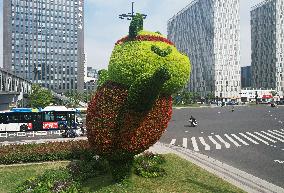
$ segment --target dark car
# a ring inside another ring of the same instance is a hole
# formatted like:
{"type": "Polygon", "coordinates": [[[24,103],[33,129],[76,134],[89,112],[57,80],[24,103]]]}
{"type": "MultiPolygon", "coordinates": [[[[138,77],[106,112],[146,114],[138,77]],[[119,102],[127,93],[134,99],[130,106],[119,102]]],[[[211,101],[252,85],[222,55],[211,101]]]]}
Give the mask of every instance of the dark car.
{"type": "Polygon", "coordinates": [[[276,101],[276,104],[279,105],[284,105],[284,100],[280,100],[282,101],[276,101]]]}
{"type": "Polygon", "coordinates": [[[229,105],[238,105],[238,102],[234,101],[230,101],[225,104],[229,105]]]}

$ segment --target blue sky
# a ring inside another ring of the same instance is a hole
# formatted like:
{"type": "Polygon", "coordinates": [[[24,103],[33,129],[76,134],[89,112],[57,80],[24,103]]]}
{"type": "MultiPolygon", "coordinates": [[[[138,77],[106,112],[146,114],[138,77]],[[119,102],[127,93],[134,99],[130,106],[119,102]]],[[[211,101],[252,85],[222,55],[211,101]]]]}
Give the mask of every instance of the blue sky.
{"type": "MultiPolygon", "coordinates": [[[[87,56],[87,65],[98,69],[107,68],[108,62],[115,42],[123,36],[127,34],[128,31],[129,21],[119,19],[118,15],[122,13],[129,13],[131,10],[131,1],[135,2],[134,7],[134,11],[144,13],[148,15],[146,20],[144,22],[144,29],[151,31],[159,31],[166,36],[167,32],[167,21],[175,14],[191,2],[191,0],[112,0],[85,0],[85,49],[87,56]]],[[[240,8],[241,30],[241,65],[243,66],[250,65],[250,13],[251,7],[261,2],[263,0],[240,0],[241,4],[240,8]]],[[[2,49],[2,17],[0,17],[0,57],[1,65],[3,56],[2,49]]],[[[1,16],[3,11],[2,5],[4,0],[1,0],[0,9],[1,16]]]]}

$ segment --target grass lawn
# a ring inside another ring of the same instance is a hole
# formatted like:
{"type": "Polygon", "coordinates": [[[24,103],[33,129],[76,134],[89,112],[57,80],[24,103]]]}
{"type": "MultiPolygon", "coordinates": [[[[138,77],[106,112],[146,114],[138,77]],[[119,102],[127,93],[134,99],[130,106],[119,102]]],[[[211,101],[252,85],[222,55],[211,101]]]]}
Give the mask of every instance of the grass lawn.
{"type": "MultiPolygon", "coordinates": [[[[113,184],[110,174],[107,174],[90,179],[83,183],[83,191],[88,192],[107,193],[105,192],[122,193],[126,192],[133,193],[190,193],[242,193],[243,191],[237,188],[217,177],[189,162],[173,154],[165,154],[166,162],[164,165],[167,175],[163,177],[154,178],[148,179],[137,176],[133,174],[131,178],[125,182],[120,184],[113,184]]],[[[58,167],[66,165],[62,163],[53,164],[18,167],[14,167],[0,168],[0,185],[1,193],[12,192],[15,187],[25,179],[43,172],[44,169],[58,167]]]]}
{"type": "Polygon", "coordinates": [[[65,162],[55,162],[53,163],[35,164],[23,166],[16,166],[0,167],[0,193],[6,193],[10,192],[12,193],[15,188],[20,184],[24,182],[25,180],[30,178],[41,174],[47,169],[55,169],[60,167],[64,167],[69,163],[65,162]]]}

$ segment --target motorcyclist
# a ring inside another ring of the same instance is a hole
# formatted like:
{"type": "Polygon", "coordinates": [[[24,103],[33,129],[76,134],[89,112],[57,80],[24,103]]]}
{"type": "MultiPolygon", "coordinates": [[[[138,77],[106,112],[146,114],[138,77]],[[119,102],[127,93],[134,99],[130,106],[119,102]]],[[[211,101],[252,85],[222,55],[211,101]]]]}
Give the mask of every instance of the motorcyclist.
{"type": "Polygon", "coordinates": [[[197,122],[195,118],[191,115],[190,119],[189,120],[190,124],[191,122],[191,126],[196,126],[197,124],[197,122]]]}

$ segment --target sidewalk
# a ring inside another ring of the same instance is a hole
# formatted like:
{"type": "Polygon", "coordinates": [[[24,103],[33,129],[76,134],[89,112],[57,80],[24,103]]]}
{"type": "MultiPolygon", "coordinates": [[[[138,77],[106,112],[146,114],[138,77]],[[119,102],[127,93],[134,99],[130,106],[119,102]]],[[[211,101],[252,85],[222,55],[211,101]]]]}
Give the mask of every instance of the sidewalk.
{"type": "Polygon", "coordinates": [[[149,148],[149,151],[160,154],[173,153],[191,162],[208,171],[212,173],[245,191],[249,193],[284,193],[284,189],[259,178],[228,165],[219,161],[209,157],[181,147],[173,146],[165,144],[158,142],[149,148]]]}

